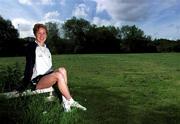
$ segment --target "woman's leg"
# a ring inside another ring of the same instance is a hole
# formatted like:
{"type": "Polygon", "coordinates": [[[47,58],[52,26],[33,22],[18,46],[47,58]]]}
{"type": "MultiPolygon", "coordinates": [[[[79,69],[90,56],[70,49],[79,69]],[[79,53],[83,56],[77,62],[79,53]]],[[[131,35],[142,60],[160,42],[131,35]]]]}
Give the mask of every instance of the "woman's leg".
{"type": "Polygon", "coordinates": [[[57,69],[56,68],[55,72],[60,72],[62,74],[64,81],[65,79],[66,85],[68,83],[67,80],[67,72],[65,68],[63,67],[61,67],[57,69]]]}
{"type": "Polygon", "coordinates": [[[57,82],[58,87],[60,91],[63,95],[68,100],[72,98],[70,94],[69,90],[64,77],[65,76],[61,75],[63,74],[57,71],[54,72],[43,77],[42,77],[36,86],[36,89],[40,89],[47,88],[52,86],[57,82]]]}
{"type": "Polygon", "coordinates": [[[68,112],[72,109],[70,108],[73,107],[79,108],[83,110],[88,110],[83,106],[81,105],[77,102],[73,100],[70,94],[67,84],[67,73],[65,69],[63,68],[59,68],[58,70],[41,78],[37,85],[36,84],[36,89],[40,89],[47,88],[53,85],[57,82],[58,87],[60,91],[65,98],[65,111],[68,112]]]}
{"type": "MultiPolygon", "coordinates": [[[[55,70],[55,72],[57,72],[61,73],[66,84],[68,83],[67,80],[67,72],[65,68],[63,67],[61,67],[55,70]]],[[[62,98],[65,109],[66,108],[66,104],[67,100],[62,94],[62,98]]]]}

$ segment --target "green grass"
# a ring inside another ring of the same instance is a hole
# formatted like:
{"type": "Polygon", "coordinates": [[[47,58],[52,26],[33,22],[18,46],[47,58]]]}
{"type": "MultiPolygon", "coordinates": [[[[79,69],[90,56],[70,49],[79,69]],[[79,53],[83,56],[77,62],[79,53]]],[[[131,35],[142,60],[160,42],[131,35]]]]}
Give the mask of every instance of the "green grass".
{"type": "MultiPolygon", "coordinates": [[[[62,66],[68,70],[69,80],[69,86],[73,97],[88,109],[86,112],[75,109],[70,113],[64,113],[61,105],[58,99],[51,103],[45,102],[44,98],[47,94],[8,100],[1,99],[0,104],[1,109],[0,114],[1,118],[0,123],[21,123],[28,124],[26,123],[39,124],[180,124],[180,63],[180,53],[157,53],[155,54],[97,54],[89,55],[91,54],[79,55],[59,55],[53,56],[53,64],[55,68],[62,66]],[[48,113],[43,114],[44,112],[48,113]]],[[[17,58],[0,58],[0,66],[10,65],[16,62],[20,63],[22,72],[25,63],[23,57],[19,57],[17,58]]]]}

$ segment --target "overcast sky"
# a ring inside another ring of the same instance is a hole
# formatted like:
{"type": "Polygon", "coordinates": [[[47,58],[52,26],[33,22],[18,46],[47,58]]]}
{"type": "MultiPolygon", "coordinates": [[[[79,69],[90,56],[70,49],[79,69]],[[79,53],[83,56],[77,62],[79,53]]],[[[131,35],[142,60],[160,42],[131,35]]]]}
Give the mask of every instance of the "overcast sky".
{"type": "Polygon", "coordinates": [[[105,25],[112,25],[121,27],[123,25],[135,25],[144,31],[146,35],[149,35],[155,38],[180,39],[180,0],[0,0],[0,14],[3,18],[12,20],[13,25],[20,31],[20,36],[23,37],[32,36],[32,28],[34,24],[39,22],[44,23],[50,21],[57,21],[62,23],[73,16],[84,18],[90,22],[100,26],[105,25]]]}

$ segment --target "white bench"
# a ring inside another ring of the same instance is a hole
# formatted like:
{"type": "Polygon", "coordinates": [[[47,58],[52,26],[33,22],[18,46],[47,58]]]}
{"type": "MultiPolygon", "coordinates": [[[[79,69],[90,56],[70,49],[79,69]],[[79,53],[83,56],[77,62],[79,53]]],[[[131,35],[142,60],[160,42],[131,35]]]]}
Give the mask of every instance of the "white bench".
{"type": "Polygon", "coordinates": [[[29,89],[24,91],[25,92],[21,92],[21,93],[16,91],[10,92],[0,93],[0,96],[7,98],[7,99],[20,97],[24,96],[35,95],[35,94],[48,93],[49,92],[50,93],[48,98],[47,96],[47,98],[48,101],[52,101],[54,97],[53,94],[54,89],[51,87],[43,89],[41,89],[33,90],[33,91],[29,89]]]}

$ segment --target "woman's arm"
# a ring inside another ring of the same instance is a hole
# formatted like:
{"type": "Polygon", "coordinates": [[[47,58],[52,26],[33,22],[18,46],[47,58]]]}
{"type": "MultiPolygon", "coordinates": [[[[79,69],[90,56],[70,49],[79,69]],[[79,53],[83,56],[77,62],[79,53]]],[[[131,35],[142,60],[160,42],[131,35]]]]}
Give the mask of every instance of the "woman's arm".
{"type": "Polygon", "coordinates": [[[30,83],[33,72],[33,68],[35,63],[35,52],[37,44],[34,42],[32,42],[28,44],[26,51],[26,62],[24,74],[24,78],[23,81],[25,87],[26,85],[26,88],[29,83],[30,83]]]}

